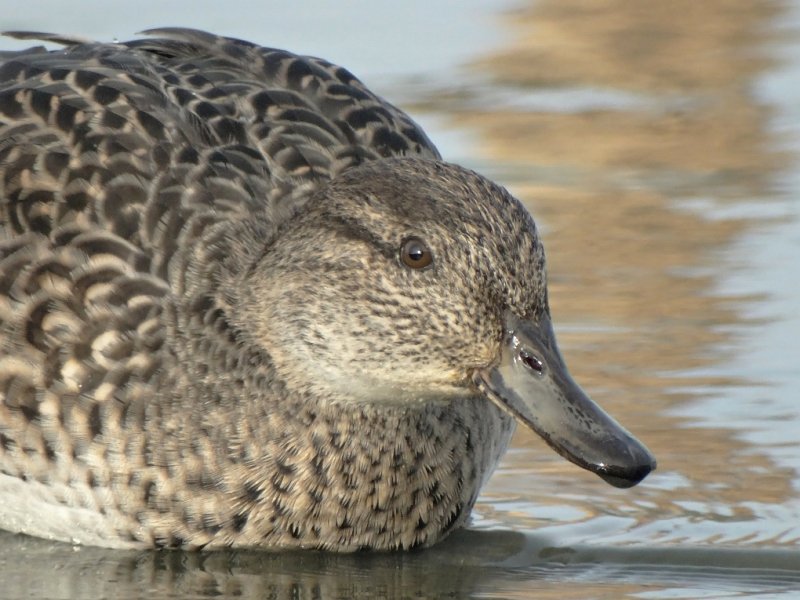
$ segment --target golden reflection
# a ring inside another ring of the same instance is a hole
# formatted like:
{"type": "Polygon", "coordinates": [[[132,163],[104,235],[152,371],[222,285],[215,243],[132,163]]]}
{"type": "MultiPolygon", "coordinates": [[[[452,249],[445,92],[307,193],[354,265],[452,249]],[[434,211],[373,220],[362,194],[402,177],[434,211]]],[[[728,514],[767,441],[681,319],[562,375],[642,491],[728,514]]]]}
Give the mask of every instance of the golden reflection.
{"type": "Polygon", "coordinates": [[[489,490],[493,498],[519,493],[519,477],[507,475],[525,470],[531,480],[531,497],[548,502],[539,492],[551,489],[552,501],[580,506],[589,518],[600,513],[634,517],[641,523],[679,517],[724,521],[756,520],[751,502],[782,503],[792,497],[792,470],[778,468],[767,455],[749,447],[728,428],[695,425],[671,409],[703,399],[681,390],[733,386],[742,380],[696,375],[698,369],[731,360],[731,326],[744,324],[743,298],[722,296],[715,290],[721,255],[754,221],[710,218],[683,206],[687,200],[708,199],[713,203],[754,200],[770,196],[770,180],[786,163],[768,129],[769,111],[753,94],[755,79],[774,65],[768,54],[783,3],[742,0],[639,2],[632,0],[538,0],[508,16],[510,45],[473,66],[498,84],[514,86],[510,94],[521,97],[544,89],[591,98],[599,89],[615,91],[621,99],[612,108],[591,106],[555,110],[509,107],[453,96],[446,108],[456,125],[480,131],[480,152],[493,163],[518,167],[512,191],[527,202],[542,228],[549,259],[551,304],[562,347],[574,374],[590,394],[652,448],[659,460],[659,473],[675,474],[673,485],[647,485],[625,492],[599,490],[600,482],[544,451],[544,444],[526,431],[518,433],[516,447],[536,450],[512,452],[489,490]],[[554,480],[537,489],[536,478],[554,480]]]}
{"type": "Polygon", "coordinates": [[[753,2],[746,0],[669,0],[661,2],[640,2],[636,0],[532,0],[507,16],[506,21],[514,40],[508,48],[486,58],[478,66],[504,82],[531,86],[578,85],[597,85],[662,93],[720,89],[729,90],[749,82],[753,74],[762,72],[771,65],[767,44],[775,40],[775,24],[785,11],[785,3],[772,0],[753,2]]]}

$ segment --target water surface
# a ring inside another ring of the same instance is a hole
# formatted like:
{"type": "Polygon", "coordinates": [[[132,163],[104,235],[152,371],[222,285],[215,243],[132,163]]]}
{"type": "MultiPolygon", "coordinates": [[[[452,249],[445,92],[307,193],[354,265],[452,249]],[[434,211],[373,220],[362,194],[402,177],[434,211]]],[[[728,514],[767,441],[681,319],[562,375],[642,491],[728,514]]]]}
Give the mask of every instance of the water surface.
{"type": "Polygon", "coordinates": [[[408,598],[800,598],[800,267],[800,2],[735,0],[636,2],[620,0],[543,0],[515,3],[471,0],[467,2],[410,2],[399,8],[365,2],[305,3],[302,12],[289,2],[175,3],[144,3],[111,9],[101,2],[39,3],[0,20],[3,28],[67,31],[104,39],[129,37],[138,30],[159,25],[189,25],[326,57],[346,65],[378,91],[410,110],[449,159],[476,169],[504,184],[528,204],[542,231],[549,258],[551,305],[563,352],[584,389],[656,452],[660,469],[637,488],[619,491],[560,459],[529,431],[519,431],[513,446],[480,499],[472,526],[429,551],[404,554],[339,556],[320,554],[113,552],[0,534],[0,596],[66,598],[129,597],[408,598]]]}

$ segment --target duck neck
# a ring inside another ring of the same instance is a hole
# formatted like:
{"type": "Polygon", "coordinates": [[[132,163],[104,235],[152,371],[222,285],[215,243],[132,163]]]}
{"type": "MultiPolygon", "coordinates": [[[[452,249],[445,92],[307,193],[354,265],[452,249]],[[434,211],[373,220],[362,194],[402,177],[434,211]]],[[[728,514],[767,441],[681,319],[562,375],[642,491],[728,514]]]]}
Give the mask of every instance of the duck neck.
{"type": "Polygon", "coordinates": [[[187,260],[178,290],[183,291],[169,310],[171,352],[177,366],[161,383],[163,392],[175,394],[173,403],[152,404],[149,417],[160,421],[158,438],[148,439],[148,453],[154,463],[175,465],[172,479],[182,479],[178,486],[190,489],[193,503],[213,508],[203,518],[225,530],[207,539],[246,545],[335,547],[339,549],[411,547],[431,543],[466,520],[480,490],[505,448],[513,430],[513,421],[482,397],[467,394],[373,403],[351,399],[335,386],[315,386],[314,363],[297,365],[281,353],[282,344],[270,337],[282,324],[263,322],[269,302],[270,282],[252,273],[251,267],[265,243],[263,230],[257,245],[257,229],[221,232],[187,260]],[[209,251],[223,257],[239,245],[248,245],[247,260],[233,264],[207,259],[209,251]],[[211,264],[221,265],[210,271],[199,266],[211,264]]]}

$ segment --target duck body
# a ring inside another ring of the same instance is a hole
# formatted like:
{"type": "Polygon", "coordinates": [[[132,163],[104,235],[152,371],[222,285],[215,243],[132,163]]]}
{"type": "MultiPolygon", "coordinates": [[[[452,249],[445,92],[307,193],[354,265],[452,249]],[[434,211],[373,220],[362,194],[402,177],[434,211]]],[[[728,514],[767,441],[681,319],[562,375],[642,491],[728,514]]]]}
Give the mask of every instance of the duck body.
{"type": "MultiPolygon", "coordinates": [[[[435,147],[407,115],[373,94],[346,70],[323,61],[188,29],[151,31],[159,37],[120,44],[91,43],[42,35],[67,47],[56,52],[39,49],[3,54],[0,66],[0,528],[42,537],[110,547],[303,547],[339,550],[408,548],[430,545],[465,522],[482,486],[507,446],[517,420],[544,429],[512,395],[517,375],[496,368],[509,341],[510,314],[543,327],[541,355],[561,364],[549,327],[543,252],[529,213],[504,190],[471,171],[443,162],[435,147]]],[[[635,466],[621,477],[636,483],[655,465],[622,432],[620,439],[635,466]]],[[[568,448],[565,455],[582,465],[609,464],[568,448]]],[[[552,431],[543,437],[560,452],[563,445],[552,431]]]]}

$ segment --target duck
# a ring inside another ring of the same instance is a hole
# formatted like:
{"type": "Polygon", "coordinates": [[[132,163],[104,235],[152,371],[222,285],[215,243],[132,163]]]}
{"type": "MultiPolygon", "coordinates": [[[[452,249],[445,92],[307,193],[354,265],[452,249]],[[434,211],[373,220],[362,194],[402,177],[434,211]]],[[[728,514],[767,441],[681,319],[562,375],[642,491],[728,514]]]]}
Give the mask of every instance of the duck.
{"type": "Polygon", "coordinates": [[[10,31],[12,37],[58,44],[54,51],[40,46],[0,54],[0,529],[75,544],[120,548],[377,550],[405,550],[430,546],[462,526],[507,447],[517,423],[531,429],[562,456],[618,487],[636,486],[657,465],[650,451],[586,395],[570,375],[556,343],[548,301],[544,249],[532,215],[509,191],[471,170],[445,161],[425,133],[407,114],[371,91],[349,71],[328,61],[186,28],[160,28],[132,41],[105,43],[52,34],[10,31]]]}

